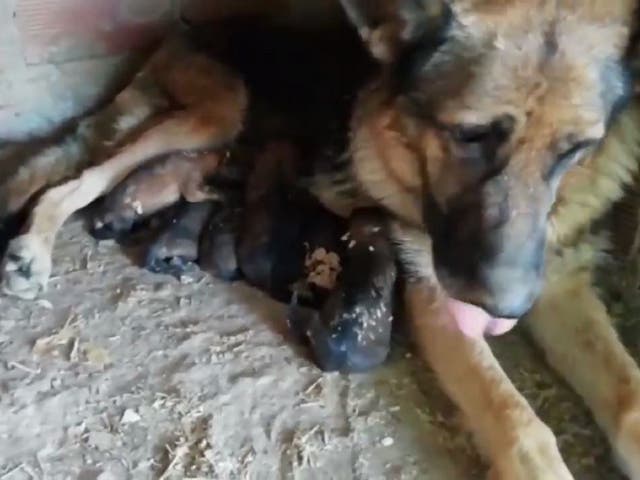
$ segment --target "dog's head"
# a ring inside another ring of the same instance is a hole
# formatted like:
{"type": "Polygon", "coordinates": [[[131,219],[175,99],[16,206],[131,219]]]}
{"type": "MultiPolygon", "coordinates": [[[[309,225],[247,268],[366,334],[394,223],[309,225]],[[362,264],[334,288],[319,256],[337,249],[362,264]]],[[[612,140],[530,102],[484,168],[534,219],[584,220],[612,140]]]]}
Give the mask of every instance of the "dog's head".
{"type": "MultiPolygon", "coordinates": [[[[374,57],[383,65],[383,107],[393,111],[395,134],[388,137],[406,146],[404,152],[386,159],[389,170],[413,172],[405,177],[409,189],[414,187],[411,176],[421,176],[422,217],[432,239],[434,263],[439,281],[452,297],[480,306],[493,316],[516,318],[527,312],[539,293],[543,270],[547,223],[558,188],[569,170],[597,148],[615,114],[630,96],[631,86],[625,53],[629,43],[635,0],[572,0],[341,0],[346,12],[374,57]],[[418,167],[406,165],[406,149],[418,167]]],[[[393,152],[394,145],[382,146],[375,151],[393,152]]]]}

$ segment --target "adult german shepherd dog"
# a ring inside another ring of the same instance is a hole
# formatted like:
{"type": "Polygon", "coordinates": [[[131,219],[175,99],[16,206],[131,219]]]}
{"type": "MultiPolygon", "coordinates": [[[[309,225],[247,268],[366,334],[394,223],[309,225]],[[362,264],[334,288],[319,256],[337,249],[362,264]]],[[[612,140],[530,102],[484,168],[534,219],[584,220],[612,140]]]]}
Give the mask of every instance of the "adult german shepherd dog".
{"type": "Polygon", "coordinates": [[[618,340],[608,313],[592,286],[592,271],[604,243],[595,225],[635,175],[640,153],[640,108],[633,98],[635,0],[342,0],[343,9],[376,66],[365,84],[355,72],[367,73],[369,63],[340,60],[351,47],[347,36],[321,35],[323,49],[307,50],[302,39],[283,44],[298,56],[282,58],[255,39],[256,31],[248,29],[239,37],[212,36],[207,49],[174,38],[158,49],[126,88],[105,108],[79,122],[76,130],[26,163],[4,188],[6,214],[16,213],[37,192],[50,187],[36,200],[23,233],[10,242],[2,269],[4,292],[33,299],[48,281],[55,235],[67,217],[109,191],[136,167],[154,157],[176,151],[193,151],[225,147],[250,127],[254,106],[266,100],[301,116],[299,134],[316,147],[333,140],[341,128],[348,143],[342,154],[332,146],[309,158],[308,186],[325,205],[346,216],[355,205],[373,204],[384,207],[393,218],[392,232],[403,271],[405,305],[418,351],[435,370],[444,388],[465,414],[467,423],[491,465],[492,480],[572,479],[560,455],[554,435],[511,384],[484,340],[485,335],[505,333],[521,317],[550,363],[582,397],[608,437],[622,469],[633,479],[640,479],[640,370],[618,340]],[[340,121],[345,105],[351,110],[348,123],[340,121]],[[253,82],[270,70],[272,82],[253,82]]]}

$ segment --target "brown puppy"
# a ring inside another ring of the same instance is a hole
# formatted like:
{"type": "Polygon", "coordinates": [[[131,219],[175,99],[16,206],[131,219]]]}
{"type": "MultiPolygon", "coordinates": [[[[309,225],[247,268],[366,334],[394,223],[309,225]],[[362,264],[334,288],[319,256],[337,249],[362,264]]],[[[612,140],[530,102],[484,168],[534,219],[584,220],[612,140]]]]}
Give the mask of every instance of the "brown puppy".
{"type": "Polygon", "coordinates": [[[93,220],[92,234],[97,238],[103,239],[118,237],[129,232],[134,224],[167,207],[176,203],[182,198],[189,202],[201,202],[205,200],[220,200],[219,194],[205,184],[206,179],[217,171],[224,157],[224,153],[214,152],[200,152],[195,154],[183,153],[172,154],[163,159],[154,161],[147,165],[142,166],[133,172],[104,198],[100,211],[93,220]]]}
{"type": "Polygon", "coordinates": [[[213,205],[212,212],[204,227],[199,247],[198,264],[203,270],[220,279],[233,282],[241,277],[241,273],[238,260],[237,251],[241,231],[245,222],[245,196],[247,185],[247,180],[253,167],[255,155],[252,148],[242,145],[235,145],[229,160],[225,162],[212,180],[212,184],[216,186],[222,193],[224,201],[213,205]]]}
{"type": "Polygon", "coordinates": [[[244,209],[237,210],[235,215],[242,215],[242,228],[236,236],[229,234],[229,226],[233,225],[233,210],[220,217],[227,222],[217,222],[212,226],[206,257],[215,260],[213,270],[219,274],[237,266],[247,280],[279,300],[292,303],[288,322],[294,333],[310,344],[316,362],[322,369],[348,372],[369,370],[383,362],[389,352],[394,294],[397,276],[396,263],[387,214],[376,208],[365,208],[354,211],[347,222],[325,208],[298,186],[299,172],[304,161],[297,147],[290,141],[269,141],[256,157],[255,167],[249,176],[244,209]],[[237,256],[231,253],[237,244],[237,256]]]}
{"type": "MultiPolygon", "coordinates": [[[[244,215],[237,252],[239,265],[245,277],[254,285],[268,292],[273,292],[273,288],[281,287],[274,277],[274,272],[279,271],[278,257],[273,251],[276,247],[274,237],[275,231],[288,232],[284,224],[287,219],[280,218],[285,214],[282,206],[289,189],[295,181],[295,170],[300,155],[292,143],[285,141],[275,141],[267,144],[257,156],[254,169],[249,177],[246,192],[244,215]]],[[[292,257],[300,257],[295,253],[298,249],[303,248],[301,244],[296,244],[297,232],[292,232],[289,245],[292,257]]]]}

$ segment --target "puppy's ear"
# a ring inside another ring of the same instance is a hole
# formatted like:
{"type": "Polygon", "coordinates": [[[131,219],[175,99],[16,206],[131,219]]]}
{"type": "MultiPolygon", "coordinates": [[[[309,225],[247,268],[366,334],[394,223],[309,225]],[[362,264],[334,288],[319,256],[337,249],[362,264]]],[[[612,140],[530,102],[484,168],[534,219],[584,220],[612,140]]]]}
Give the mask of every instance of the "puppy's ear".
{"type": "Polygon", "coordinates": [[[445,0],[340,0],[348,18],[355,27],[374,58],[383,63],[391,63],[399,56],[401,51],[408,46],[422,40],[430,41],[442,35],[451,20],[452,13],[450,8],[445,0]]]}

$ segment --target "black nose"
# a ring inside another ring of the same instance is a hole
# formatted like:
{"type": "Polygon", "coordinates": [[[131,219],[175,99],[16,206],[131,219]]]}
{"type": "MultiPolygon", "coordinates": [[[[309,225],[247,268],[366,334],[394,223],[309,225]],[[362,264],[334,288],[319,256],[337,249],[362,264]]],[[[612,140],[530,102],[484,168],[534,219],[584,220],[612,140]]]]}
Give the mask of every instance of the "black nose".
{"type": "Polygon", "coordinates": [[[490,315],[495,318],[515,319],[519,319],[527,313],[532,306],[532,303],[517,305],[502,306],[502,305],[479,303],[481,304],[476,305],[482,308],[490,315]]]}
{"type": "Polygon", "coordinates": [[[532,307],[539,293],[538,283],[535,279],[531,279],[527,284],[515,286],[503,292],[491,292],[486,295],[479,301],[473,303],[482,308],[490,315],[497,318],[519,319],[525,315],[532,307]]]}

